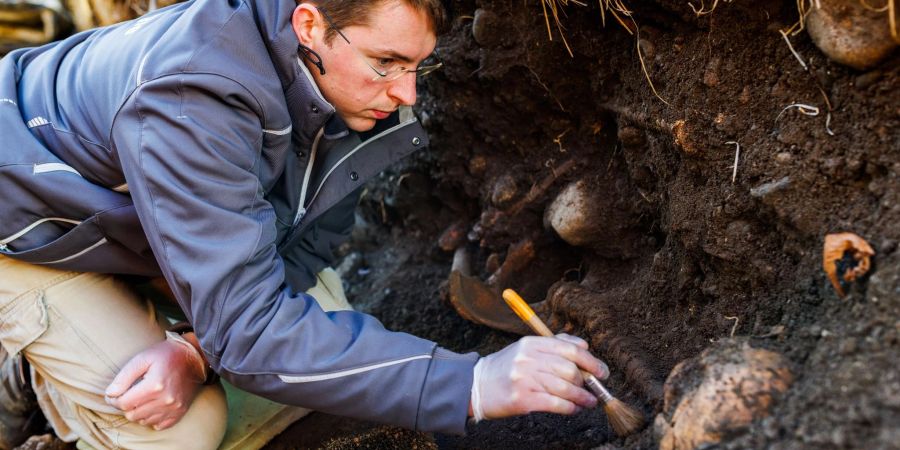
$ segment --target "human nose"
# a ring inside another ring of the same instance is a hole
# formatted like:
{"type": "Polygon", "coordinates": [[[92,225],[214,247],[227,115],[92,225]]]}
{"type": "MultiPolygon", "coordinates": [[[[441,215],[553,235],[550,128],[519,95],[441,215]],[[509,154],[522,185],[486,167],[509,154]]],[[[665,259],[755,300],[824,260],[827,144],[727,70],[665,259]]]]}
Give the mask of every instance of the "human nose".
{"type": "Polygon", "coordinates": [[[399,104],[409,106],[414,105],[416,100],[416,76],[415,72],[409,72],[391,82],[387,92],[389,96],[399,104]]]}

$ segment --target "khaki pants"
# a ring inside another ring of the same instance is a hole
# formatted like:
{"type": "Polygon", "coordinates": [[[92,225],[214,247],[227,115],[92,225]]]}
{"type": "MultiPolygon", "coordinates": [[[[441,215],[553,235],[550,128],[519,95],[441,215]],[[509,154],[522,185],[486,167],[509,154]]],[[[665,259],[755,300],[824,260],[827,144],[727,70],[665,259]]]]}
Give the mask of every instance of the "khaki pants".
{"type": "MultiPolygon", "coordinates": [[[[109,275],[60,271],[17,261],[0,256],[0,342],[11,355],[22,351],[31,365],[32,383],[42,410],[58,436],[67,442],[81,439],[96,448],[159,449],[216,449],[224,435],[227,415],[224,393],[220,385],[204,386],[179,424],[161,432],[127,421],[121,412],[104,402],[104,391],[120,369],[132,356],[165,338],[166,319],[156,312],[151,302],[139,296],[128,285],[109,275]]],[[[352,309],[345,297],[338,275],[331,268],[320,272],[317,285],[308,291],[325,310],[352,309]]]]}

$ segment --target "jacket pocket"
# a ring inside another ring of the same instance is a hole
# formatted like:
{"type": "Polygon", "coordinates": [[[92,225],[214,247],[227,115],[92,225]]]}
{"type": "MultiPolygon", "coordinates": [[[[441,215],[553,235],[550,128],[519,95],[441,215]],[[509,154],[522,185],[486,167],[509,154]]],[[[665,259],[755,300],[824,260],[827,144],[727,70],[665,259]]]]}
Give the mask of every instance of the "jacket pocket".
{"type": "Polygon", "coordinates": [[[82,222],[70,221],[78,224],[77,225],[52,241],[32,249],[21,251],[4,250],[0,249],[0,253],[25,262],[59,267],[64,263],[68,263],[64,266],[70,267],[78,262],[79,258],[86,258],[89,253],[96,250],[107,243],[106,238],[95,222],[95,217],[82,222]]]}
{"type": "Polygon", "coordinates": [[[0,250],[7,252],[11,251],[10,247],[14,248],[19,247],[23,248],[34,247],[28,243],[34,240],[36,236],[46,235],[57,236],[63,234],[75,226],[79,225],[82,221],[58,217],[49,217],[34,221],[23,228],[8,236],[0,238],[0,250]]]}

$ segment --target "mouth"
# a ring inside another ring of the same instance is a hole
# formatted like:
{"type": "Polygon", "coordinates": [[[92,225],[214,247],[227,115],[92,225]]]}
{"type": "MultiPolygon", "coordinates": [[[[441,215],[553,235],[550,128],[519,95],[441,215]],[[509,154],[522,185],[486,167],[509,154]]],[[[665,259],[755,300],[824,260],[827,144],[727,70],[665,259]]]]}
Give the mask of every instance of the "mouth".
{"type": "Polygon", "coordinates": [[[393,111],[372,110],[373,115],[375,119],[379,120],[387,118],[393,111]]]}

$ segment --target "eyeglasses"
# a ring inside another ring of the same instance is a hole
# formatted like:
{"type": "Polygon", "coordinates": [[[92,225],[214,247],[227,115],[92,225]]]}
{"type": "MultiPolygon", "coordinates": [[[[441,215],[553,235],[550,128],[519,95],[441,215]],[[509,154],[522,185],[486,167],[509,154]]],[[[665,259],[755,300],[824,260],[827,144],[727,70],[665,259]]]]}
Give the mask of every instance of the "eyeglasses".
{"type": "Polygon", "coordinates": [[[421,62],[417,68],[411,69],[401,66],[398,62],[391,58],[379,58],[376,63],[380,68],[378,68],[370,62],[370,58],[366,56],[354,46],[344,34],[335,25],[323,7],[317,7],[330,27],[344,40],[363,62],[377,74],[371,81],[375,81],[388,82],[396,80],[408,73],[413,73],[419,77],[423,77],[442,67],[443,63],[435,52],[421,62]]]}

